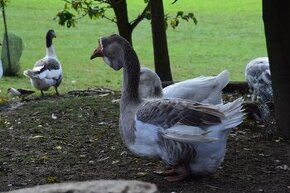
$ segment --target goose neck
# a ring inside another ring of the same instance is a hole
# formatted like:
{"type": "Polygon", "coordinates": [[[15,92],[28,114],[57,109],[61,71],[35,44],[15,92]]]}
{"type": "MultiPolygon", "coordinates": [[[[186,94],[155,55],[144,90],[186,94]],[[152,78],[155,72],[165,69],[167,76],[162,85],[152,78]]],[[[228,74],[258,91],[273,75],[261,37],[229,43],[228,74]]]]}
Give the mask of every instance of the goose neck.
{"type": "Polygon", "coordinates": [[[55,50],[53,45],[49,46],[51,47],[47,47],[46,51],[46,55],[49,57],[56,57],[55,50]]]}
{"type": "Polygon", "coordinates": [[[122,98],[127,98],[127,100],[134,101],[139,101],[140,99],[138,91],[140,74],[140,64],[137,56],[135,52],[132,48],[127,48],[126,53],[124,57],[125,61],[124,60],[123,71],[123,83],[122,98]]]}

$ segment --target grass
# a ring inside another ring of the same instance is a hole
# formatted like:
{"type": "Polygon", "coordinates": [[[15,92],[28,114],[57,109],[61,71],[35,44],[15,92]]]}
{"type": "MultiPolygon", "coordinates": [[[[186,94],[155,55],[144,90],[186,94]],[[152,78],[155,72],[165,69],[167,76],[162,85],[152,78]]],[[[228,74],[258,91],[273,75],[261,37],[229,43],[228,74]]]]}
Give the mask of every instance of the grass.
{"type": "MultiPolygon", "coordinates": [[[[167,34],[171,64],[174,80],[182,80],[201,75],[214,75],[226,68],[230,71],[232,80],[243,80],[244,68],[246,63],[253,58],[266,55],[265,42],[261,12],[261,1],[245,0],[235,0],[231,1],[221,0],[198,0],[194,1],[184,0],[171,5],[169,1],[164,1],[165,11],[173,14],[180,10],[187,12],[194,12],[198,20],[198,25],[194,26],[193,22],[181,22],[180,26],[174,30],[168,27],[167,34]]],[[[59,89],[61,93],[76,89],[104,86],[119,90],[121,86],[121,72],[114,72],[99,59],[90,61],[89,57],[96,44],[98,37],[118,32],[116,26],[108,21],[104,20],[90,20],[86,18],[78,22],[77,27],[69,29],[58,25],[53,18],[58,11],[63,7],[63,1],[27,0],[10,1],[6,10],[9,31],[13,32],[24,39],[25,47],[21,60],[21,69],[19,77],[5,77],[0,80],[0,95],[5,96],[8,87],[25,88],[31,88],[29,80],[22,75],[22,71],[33,66],[34,62],[44,56],[45,52],[44,38],[46,31],[50,28],[56,29],[57,37],[54,42],[58,57],[62,63],[64,74],[63,82],[59,89]]],[[[150,21],[143,21],[133,32],[134,47],[143,65],[153,68],[153,56],[150,21]]],[[[128,7],[131,20],[143,9],[143,1],[128,0],[128,7]]],[[[0,16],[0,26],[3,26],[3,20],[0,16]]],[[[0,27],[0,35],[5,31],[0,27]]],[[[51,88],[50,93],[55,92],[51,88]]]]}

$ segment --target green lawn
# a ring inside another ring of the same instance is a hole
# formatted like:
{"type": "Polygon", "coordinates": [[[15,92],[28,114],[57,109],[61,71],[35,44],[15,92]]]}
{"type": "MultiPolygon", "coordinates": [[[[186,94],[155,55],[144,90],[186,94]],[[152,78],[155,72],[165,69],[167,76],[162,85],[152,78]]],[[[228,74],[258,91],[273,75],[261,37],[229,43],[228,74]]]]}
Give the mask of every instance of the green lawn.
{"type": "MultiPolygon", "coordinates": [[[[251,59],[260,56],[265,56],[266,52],[261,11],[261,0],[234,0],[230,1],[222,0],[181,0],[171,6],[170,1],[164,1],[166,13],[174,13],[179,10],[194,12],[198,20],[198,25],[194,26],[193,22],[181,22],[180,26],[175,30],[168,28],[167,33],[173,76],[175,80],[182,80],[201,75],[214,75],[225,69],[230,71],[232,80],[244,80],[244,65],[251,59]]],[[[85,89],[89,87],[95,87],[104,86],[119,90],[121,83],[121,72],[116,73],[107,66],[99,58],[90,62],[89,57],[96,45],[98,37],[118,32],[116,26],[106,20],[95,20],[83,19],[78,22],[77,27],[69,29],[58,25],[53,18],[58,10],[62,9],[64,3],[60,0],[11,0],[8,5],[6,15],[7,15],[9,31],[13,32],[23,38],[25,47],[21,60],[21,71],[19,77],[5,77],[0,80],[0,95],[5,95],[8,87],[25,88],[31,88],[29,80],[22,75],[22,71],[33,66],[35,61],[45,56],[45,46],[44,36],[49,28],[55,29],[57,36],[54,42],[55,49],[63,67],[64,75],[63,82],[59,89],[61,93],[76,89],[85,89]]],[[[134,46],[142,64],[149,67],[153,67],[153,54],[151,43],[151,30],[149,21],[143,21],[135,30],[133,36],[134,46]]],[[[133,19],[142,9],[144,5],[143,1],[128,0],[130,18],[133,19]]],[[[4,32],[2,15],[0,15],[0,35],[4,32]]],[[[55,92],[51,88],[50,93],[55,92]]]]}

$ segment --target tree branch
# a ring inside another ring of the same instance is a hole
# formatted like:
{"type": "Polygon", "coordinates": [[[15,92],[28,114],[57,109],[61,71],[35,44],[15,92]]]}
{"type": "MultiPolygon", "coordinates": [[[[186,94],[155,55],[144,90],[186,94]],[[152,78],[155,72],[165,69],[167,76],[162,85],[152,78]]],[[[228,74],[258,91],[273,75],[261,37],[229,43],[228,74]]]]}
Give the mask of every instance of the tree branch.
{"type": "Polygon", "coordinates": [[[178,0],[174,0],[171,4],[175,4],[178,0]]]}
{"type": "MultiPolygon", "coordinates": [[[[87,11],[87,8],[83,7],[80,7],[80,9],[82,9],[85,13],[83,14],[81,14],[81,16],[75,19],[78,20],[86,16],[87,15],[89,14],[85,11],[87,11]]],[[[105,14],[101,16],[103,17],[102,18],[106,19],[114,23],[116,23],[116,19],[107,17],[105,14]]],[[[101,3],[109,4],[111,7],[111,3],[107,0],[99,0],[97,4],[103,4],[101,3]]],[[[72,5],[73,4],[71,0],[62,0],[68,4],[72,5]]],[[[79,12],[78,15],[80,15],[79,12]]]]}
{"type": "Polygon", "coordinates": [[[133,30],[145,17],[146,13],[150,8],[150,4],[151,0],[149,0],[146,6],[142,12],[136,19],[131,22],[130,22],[132,29],[133,30]]]}
{"type": "Polygon", "coordinates": [[[115,18],[113,19],[108,17],[104,15],[102,17],[114,23],[118,23],[117,22],[115,18]]]}

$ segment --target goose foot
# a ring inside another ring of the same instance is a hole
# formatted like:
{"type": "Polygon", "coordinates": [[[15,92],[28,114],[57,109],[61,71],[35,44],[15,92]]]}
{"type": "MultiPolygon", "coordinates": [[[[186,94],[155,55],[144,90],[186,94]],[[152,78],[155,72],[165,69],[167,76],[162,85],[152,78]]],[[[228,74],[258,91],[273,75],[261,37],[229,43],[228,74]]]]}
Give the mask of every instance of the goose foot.
{"type": "Polygon", "coordinates": [[[152,173],[164,176],[174,175],[175,174],[175,170],[174,169],[170,167],[167,167],[163,170],[156,170],[152,173]]]}
{"type": "Polygon", "coordinates": [[[169,167],[165,168],[165,170],[162,170],[154,171],[155,174],[158,174],[166,177],[163,178],[170,182],[176,182],[181,181],[185,179],[191,175],[190,169],[185,165],[180,165],[173,168],[169,167]]]}

